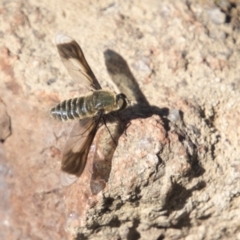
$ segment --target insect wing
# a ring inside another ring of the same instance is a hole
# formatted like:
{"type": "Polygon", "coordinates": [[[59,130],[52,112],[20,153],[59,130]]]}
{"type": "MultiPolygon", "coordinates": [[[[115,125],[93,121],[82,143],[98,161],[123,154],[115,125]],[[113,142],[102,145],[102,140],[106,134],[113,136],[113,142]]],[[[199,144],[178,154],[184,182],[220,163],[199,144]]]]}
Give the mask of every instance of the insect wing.
{"type": "Polygon", "coordinates": [[[97,130],[102,114],[94,118],[84,119],[78,122],[73,128],[69,137],[65,148],[63,154],[61,170],[64,172],[61,176],[61,182],[63,186],[69,185],[77,179],[82,173],[85,167],[89,151],[97,130]]]}
{"type": "Polygon", "coordinates": [[[57,34],[55,38],[57,48],[62,61],[66,68],[67,68],[70,75],[73,79],[80,82],[82,86],[91,90],[96,90],[101,89],[101,87],[99,83],[91,69],[88,64],[83,53],[83,52],[77,42],[68,36],[67,36],[63,34],[57,34]]]}
{"type": "Polygon", "coordinates": [[[75,175],[69,174],[65,172],[61,172],[60,175],[60,181],[62,186],[66,187],[72,184],[76,181],[77,181],[78,177],[75,175]]]}

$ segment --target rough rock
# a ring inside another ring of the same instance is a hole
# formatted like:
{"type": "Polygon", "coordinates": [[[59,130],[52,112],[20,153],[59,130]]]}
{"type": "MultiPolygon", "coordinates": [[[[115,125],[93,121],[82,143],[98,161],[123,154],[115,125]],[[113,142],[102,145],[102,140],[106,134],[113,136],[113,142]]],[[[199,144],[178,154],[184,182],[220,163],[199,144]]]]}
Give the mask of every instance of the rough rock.
{"type": "Polygon", "coordinates": [[[239,62],[240,6],[238,1],[155,1],[101,1],[97,2],[81,1],[26,0],[12,1],[2,0],[0,11],[0,191],[1,195],[0,214],[0,239],[9,239],[101,239],[239,239],[240,217],[240,147],[240,106],[240,67],[239,62]],[[101,127],[97,133],[90,151],[86,168],[82,176],[70,186],[63,188],[59,181],[62,152],[73,123],[63,123],[55,121],[49,115],[49,109],[59,101],[83,94],[80,83],[71,79],[60,60],[53,39],[56,32],[64,32],[79,42],[89,63],[103,88],[118,92],[124,92],[133,104],[119,116],[115,116],[107,122],[107,127],[101,127]]]}

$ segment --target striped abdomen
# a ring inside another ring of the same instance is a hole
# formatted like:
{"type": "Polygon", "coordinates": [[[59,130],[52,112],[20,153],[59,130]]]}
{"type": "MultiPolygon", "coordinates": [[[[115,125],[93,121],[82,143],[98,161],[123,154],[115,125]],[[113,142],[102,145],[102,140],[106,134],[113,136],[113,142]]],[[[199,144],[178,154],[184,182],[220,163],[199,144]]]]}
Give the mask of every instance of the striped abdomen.
{"type": "Polygon", "coordinates": [[[93,110],[93,105],[92,107],[91,101],[88,100],[88,96],[86,97],[82,97],[66,100],[58,104],[50,110],[51,115],[55,118],[62,121],[65,121],[77,119],[81,119],[94,116],[97,112],[93,110]]]}
{"type": "Polygon", "coordinates": [[[129,102],[124,94],[115,94],[109,91],[103,90],[97,90],[87,96],[66,100],[58,104],[50,110],[51,115],[55,118],[59,120],[64,121],[76,119],[82,119],[92,117],[99,113],[101,110],[101,113],[106,114],[115,111],[123,110],[128,106],[129,102]]]}

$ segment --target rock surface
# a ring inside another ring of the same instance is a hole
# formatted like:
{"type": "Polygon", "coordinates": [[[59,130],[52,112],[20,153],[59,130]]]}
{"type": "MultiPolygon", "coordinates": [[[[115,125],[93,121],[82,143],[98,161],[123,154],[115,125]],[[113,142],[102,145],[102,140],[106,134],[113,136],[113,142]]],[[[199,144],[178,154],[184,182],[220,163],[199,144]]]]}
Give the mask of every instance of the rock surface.
{"type": "Polygon", "coordinates": [[[3,1],[1,2],[0,21],[0,191],[1,195],[0,212],[0,239],[88,239],[240,239],[240,129],[239,125],[240,115],[240,67],[239,63],[240,19],[240,6],[238,1],[165,1],[102,1],[98,2],[80,1],[27,0],[3,1]],[[107,122],[108,130],[104,126],[99,129],[89,153],[87,165],[81,177],[70,186],[63,188],[59,181],[62,151],[73,124],[57,122],[49,116],[49,110],[55,103],[81,94],[81,84],[71,79],[60,60],[53,39],[56,32],[64,32],[79,42],[89,63],[102,86],[116,92],[124,92],[132,101],[132,106],[120,115],[121,121],[107,122]]]}

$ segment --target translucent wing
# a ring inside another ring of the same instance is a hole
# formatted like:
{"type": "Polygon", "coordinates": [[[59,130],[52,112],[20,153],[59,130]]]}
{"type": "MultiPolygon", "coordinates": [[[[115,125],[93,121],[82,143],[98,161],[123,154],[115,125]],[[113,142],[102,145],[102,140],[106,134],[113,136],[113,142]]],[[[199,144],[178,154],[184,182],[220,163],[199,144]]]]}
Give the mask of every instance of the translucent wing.
{"type": "Polygon", "coordinates": [[[65,187],[70,185],[74,183],[78,178],[76,175],[72,175],[65,172],[61,172],[60,177],[60,181],[62,185],[63,186],[65,187]]]}
{"type": "Polygon", "coordinates": [[[69,137],[65,148],[63,154],[62,163],[61,168],[63,172],[70,174],[71,175],[62,174],[61,179],[61,183],[65,186],[70,184],[76,180],[82,173],[85,167],[89,151],[97,130],[99,122],[101,118],[101,114],[95,118],[84,119],[78,122],[73,128],[69,137]]]}
{"type": "Polygon", "coordinates": [[[88,64],[80,47],[76,41],[69,37],[65,35],[61,34],[57,34],[55,38],[56,45],[60,56],[63,63],[68,70],[69,73],[71,77],[75,80],[80,82],[81,86],[92,90],[96,90],[101,89],[101,87],[99,83],[91,69],[88,64]]]}

